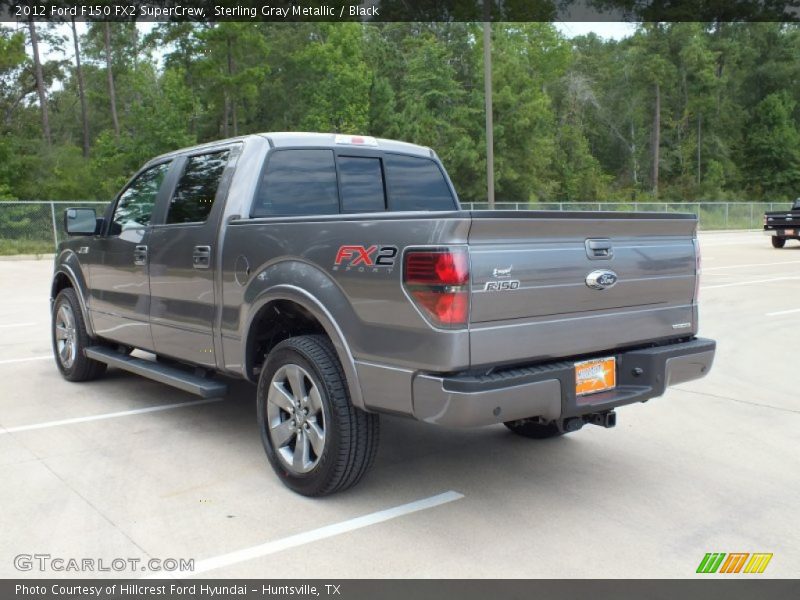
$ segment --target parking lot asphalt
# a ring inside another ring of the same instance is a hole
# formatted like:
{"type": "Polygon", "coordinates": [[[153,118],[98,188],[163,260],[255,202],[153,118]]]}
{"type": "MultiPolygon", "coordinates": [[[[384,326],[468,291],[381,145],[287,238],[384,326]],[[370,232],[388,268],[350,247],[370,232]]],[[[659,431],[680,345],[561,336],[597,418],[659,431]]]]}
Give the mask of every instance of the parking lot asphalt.
{"type": "Polygon", "coordinates": [[[0,261],[0,548],[0,577],[144,576],[150,571],[20,571],[13,565],[18,554],[49,554],[52,558],[102,560],[107,568],[112,559],[195,559],[195,576],[284,578],[459,577],[641,577],[690,578],[707,552],[762,552],[774,554],[764,574],[738,577],[797,577],[800,572],[800,533],[796,525],[800,503],[800,372],[796,348],[800,335],[800,243],[776,251],[760,232],[702,233],[701,335],[718,340],[716,363],[708,377],[670,389],[664,397],[619,409],[616,429],[589,427],[558,439],[535,441],[513,435],[502,426],[465,431],[439,428],[399,418],[382,417],[382,437],[376,464],[362,483],[348,492],[315,501],[286,490],[268,466],[256,427],[254,387],[236,382],[223,400],[201,403],[189,394],[111,368],[103,380],[74,385],[61,379],[51,356],[49,333],[50,261],[0,261]]]}

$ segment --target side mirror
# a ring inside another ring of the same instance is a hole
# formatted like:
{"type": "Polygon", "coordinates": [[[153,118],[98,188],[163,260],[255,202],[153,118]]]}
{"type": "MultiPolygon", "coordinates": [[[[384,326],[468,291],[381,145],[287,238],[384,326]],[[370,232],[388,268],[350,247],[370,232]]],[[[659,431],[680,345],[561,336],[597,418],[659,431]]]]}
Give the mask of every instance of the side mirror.
{"type": "Polygon", "coordinates": [[[96,234],[98,231],[99,220],[97,219],[95,210],[90,208],[67,208],[64,213],[64,228],[68,235],[79,236],[87,236],[96,234]]]}

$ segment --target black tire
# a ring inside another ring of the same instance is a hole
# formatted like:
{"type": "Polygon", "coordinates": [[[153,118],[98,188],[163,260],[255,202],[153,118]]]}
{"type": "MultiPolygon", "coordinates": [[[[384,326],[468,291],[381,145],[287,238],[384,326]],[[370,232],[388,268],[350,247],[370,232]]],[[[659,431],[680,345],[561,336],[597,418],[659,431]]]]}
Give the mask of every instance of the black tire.
{"type": "Polygon", "coordinates": [[[361,410],[352,405],[346,380],[340,363],[333,347],[328,338],[318,335],[292,337],[278,344],[267,357],[259,379],[257,394],[258,420],[262,441],[270,464],[286,486],[299,494],[315,497],[328,495],[351,487],[360,481],[374,461],[378,447],[379,429],[378,415],[361,410]],[[276,393],[281,402],[294,402],[289,397],[300,396],[308,402],[304,417],[300,413],[300,404],[292,404],[287,411],[268,400],[272,385],[284,390],[284,394],[276,393]],[[297,468],[296,455],[301,438],[305,443],[305,456],[309,458],[308,465],[302,457],[297,468]],[[302,393],[296,395],[289,380],[300,372],[302,393]],[[318,443],[322,432],[321,452],[316,454],[308,426],[317,431],[314,437],[318,443]],[[288,439],[282,442],[273,439],[278,429],[283,429],[288,439]],[[312,395],[315,399],[314,388],[318,393],[317,408],[312,407],[312,395]],[[291,451],[291,465],[288,456],[291,451]]]}
{"type": "Polygon", "coordinates": [[[772,244],[773,248],[782,248],[784,247],[786,242],[786,238],[776,236],[772,236],[771,239],[772,244]]]}
{"type": "Polygon", "coordinates": [[[64,378],[70,381],[77,382],[93,380],[103,375],[107,368],[106,364],[86,357],[83,350],[92,345],[92,341],[87,332],[77,293],[71,288],[65,288],[58,295],[54,303],[51,318],[51,334],[54,356],[58,367],[64,378]],[[60,351],[65,341],[58,339],[64,329],[59,325],[64,315],[70,315],[73,320],[68,336],[69,342],[73,344],[73,349],[65,355],[60,351]]]}
{"type": "Polygon", "coordinates": [[[530,420],[521,420],[517,421],[510,421],[504,423],[507,428],[513,432],[524,437],[536,439],[546,439],[560,436],[565,433],[559,430],[558,426],[553,422],[545,423],[541,423],[530,420]]]}

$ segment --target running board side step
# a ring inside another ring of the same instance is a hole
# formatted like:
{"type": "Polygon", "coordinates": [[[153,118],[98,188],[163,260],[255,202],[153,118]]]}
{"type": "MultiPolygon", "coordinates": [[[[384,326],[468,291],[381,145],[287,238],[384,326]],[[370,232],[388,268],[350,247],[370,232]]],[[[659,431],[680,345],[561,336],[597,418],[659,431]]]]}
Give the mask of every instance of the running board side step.
{"type": "Polygon", "coordinates": [[[227,384],[195,375],[174,367],[122,354],[110,348],[99,346],[92,346],[85,349],[85,355],[89,358],[177,388],[204,398],[220,397],[227,394],[227,384]]]}

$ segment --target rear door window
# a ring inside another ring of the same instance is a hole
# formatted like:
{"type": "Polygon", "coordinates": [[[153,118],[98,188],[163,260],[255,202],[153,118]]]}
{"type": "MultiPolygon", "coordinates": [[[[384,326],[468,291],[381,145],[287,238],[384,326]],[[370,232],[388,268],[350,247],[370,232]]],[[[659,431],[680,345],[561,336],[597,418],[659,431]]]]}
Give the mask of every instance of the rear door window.
{"type": "Polygon", "coordinates": [[[324,149],[294,149],[274,151],[270,156],[260,182],[253,210],[253,217],[304,215],[335,214],[339,212],[339,201],[333,151],[324,149]]]}
{"type": "Polygon", "coordinates": [[[182,176],[178,182],[170,203],[166,220],[167,224],[190,223],[201,223],[205,222],[212,208],[227,161],[230,151],[224,151],[192,156],[187,159],[182,176]]]}
{"type": "Polygon", "coordinates": [[[340,185],[343,212],[382,212],[386,210],[383,173],[380,158],[344,156],[340,155],[337,159],[339,171],[340,185]]]}
{"type": "Polygon", "coordinates": [[[390,207],[391,211],[439,211],[452,210],[456,208],[455,201],[442,171],[434,161],[423,158],[390,154],[386,154],[385,159],[386,175],[389,187],[390,207]]]}

